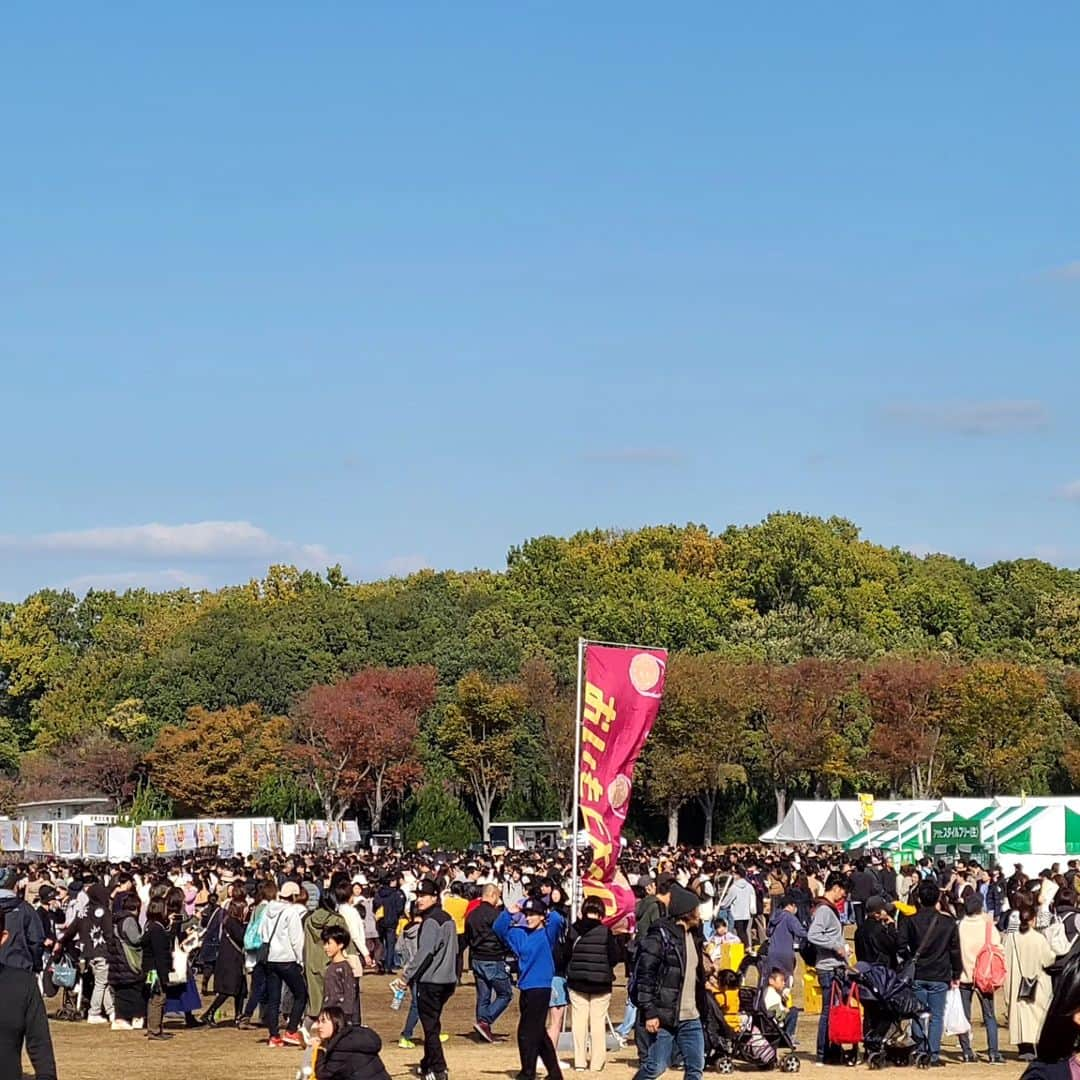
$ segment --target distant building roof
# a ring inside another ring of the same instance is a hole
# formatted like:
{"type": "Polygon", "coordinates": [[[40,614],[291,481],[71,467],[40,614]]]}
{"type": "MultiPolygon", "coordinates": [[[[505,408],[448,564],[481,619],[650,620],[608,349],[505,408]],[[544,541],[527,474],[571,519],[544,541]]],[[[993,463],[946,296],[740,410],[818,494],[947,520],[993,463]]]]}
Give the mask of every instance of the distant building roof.
{"type": "Polygon", "coordinates": [[[87,796],[73,798],[51,799],[27,802],[17,804],[18,809],[42,806],[63,805],[85,805],[95,803],[111,804],[112,800],[104,796],[87,796]]]}

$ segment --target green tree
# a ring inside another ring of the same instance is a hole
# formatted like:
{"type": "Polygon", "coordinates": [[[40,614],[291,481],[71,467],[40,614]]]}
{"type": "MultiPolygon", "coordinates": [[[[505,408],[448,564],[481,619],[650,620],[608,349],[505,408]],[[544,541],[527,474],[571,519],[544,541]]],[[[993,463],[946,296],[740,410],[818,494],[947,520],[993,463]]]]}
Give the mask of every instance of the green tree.
{"type": "Polygon", "coordinates": [[[1034,668],[1003,661],[979,661],[964,668],[955,682],[945,733],[954,770],[971,792],[981,795],[1013,794],[1021,790],[1036,792],[1046,791],[1049,777],[1063,749],[1062,742],[1066,718],[1059,700],[1051,693],[1045,674],[1034,668]]]}
{"type": "Polygon", "coordinates": [[[712,845],[713,823],[717,798],[732,785],[746,784],[747,776],[743,762],[754,701],[752,682],[747,678],[751,670],[747,665],[729,662],[714,654],[699,656],[680,654],[670,659],[662,707],[644,750],[643,768],[651,798],[668,818],[668,844],[678,844],[679,811],[687,802],[697,799],[705,816],[705,845],[712,845]]]}
{"type": "Polygon", "coordinates": [[[495,801],[509,790],[526,710],[525,696],[518,684],[492,684],[475,671],[459,681],[454,698],[447,706],[439,737],[449,759],[473,796],[481,822],[481,835],[487,838],[495,801]]]}
{"type": "Polygon", "coordinates": [[[475,823],[472,817],[443,783],[436,779],[425,784],[408,801],[405,807],[405,819],[407,823],[404,836],[406,842],[410,847],[423,843],[442,850],[464,850],[479,839],[475,823]]]}

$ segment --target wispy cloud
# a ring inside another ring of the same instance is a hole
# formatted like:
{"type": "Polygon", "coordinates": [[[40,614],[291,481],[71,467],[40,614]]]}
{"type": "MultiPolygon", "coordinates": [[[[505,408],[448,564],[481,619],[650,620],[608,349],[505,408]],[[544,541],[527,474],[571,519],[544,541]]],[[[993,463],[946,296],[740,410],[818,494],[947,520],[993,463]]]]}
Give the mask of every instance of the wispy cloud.
{"type": "Polygon", "coordinates": [[[143,588],[156,591],[186,588],[197,590],[212,588],[211,579],[199,573],[180,569],[155,570],[147,569],[81,575],[65,583],[65,587],[77,593],[84,593],[90,590],[109,590],[120,592],[130,589],[143,588]]]}
{"type": "Polygon", "coordinates": [[[592,464],[631,465],[675,465],[684,462],[684,456],[674,449],[661,447],[624,447],[598,451],[586,452],[581,455],[581,461],[592,464]]]}
{"type": "Polygon", "coordinates": [[[425,556],[412,554],[396,555],[388,559],[384,565],[385,572],[392,577],[406,577],[421,570],[431,568],[431,563],[425,556]]]}
{"type": "Polygon", "coordinates": [[[918,428],[928,431],[977,437],[996,437],[1037,432],[1048,428],[1052,419],[1044,403],[1034,400],[999,400],[961,403],[899,403],[889,406],[885,411],[886,417],[896,424],[918,428]]]}
{"type": "Polygon", "coordinates": [[[27,554],[156,560],[237,561],[256,559],[282,559],[320,568],[334,561],[327,549],[321,545],[296,542],[276,537],[262,528],[245,521],[204,521],[169,525],[158,523],[54,532],[31,535],[0,534],[0,549],[27,554]]]}
{"type": "Polygon", "coordinates": [[[1074,260],[1052,268],[1047,272],[1047,276],[1055,280],[1062,281],[1080,282],[1080,260],[1074,260]]]}
{"type": "Polygon", "coordinates": [[[1058,489],[1057,494],[1058,498],[1070,501],[1075,501],[1080,502],[1080,480],[1076,480],[1063,485],[1058,489]]]}

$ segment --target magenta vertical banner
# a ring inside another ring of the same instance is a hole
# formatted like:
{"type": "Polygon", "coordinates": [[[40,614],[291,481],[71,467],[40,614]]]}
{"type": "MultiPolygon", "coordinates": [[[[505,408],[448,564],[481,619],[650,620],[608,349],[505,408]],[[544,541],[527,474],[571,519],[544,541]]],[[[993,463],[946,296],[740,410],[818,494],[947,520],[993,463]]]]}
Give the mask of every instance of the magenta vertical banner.
{"type": "Polygon", "coordinates": [[[634,765],[659,711],[666,677],[667,652],[663,650],[616,646],[587,645],[585,651],[580,760],[578,767],[579,809],[593,854],[592,863],[583,876],[583,893],[603,898],[609,924],[633,916],[634,898],[626,882],[616,882],[622,828],[630,803],[634,765]]]}

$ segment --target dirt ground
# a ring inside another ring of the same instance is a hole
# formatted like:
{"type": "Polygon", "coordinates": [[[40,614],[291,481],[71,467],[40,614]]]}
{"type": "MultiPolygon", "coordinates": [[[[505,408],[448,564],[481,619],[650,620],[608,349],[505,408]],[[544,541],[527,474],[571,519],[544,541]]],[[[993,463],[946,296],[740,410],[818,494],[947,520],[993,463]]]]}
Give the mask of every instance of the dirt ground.
{"type": "MultiPolygon", "coordinates": [[[[265,1044],[265,1033],[227,1029],[183,1030],[181,1018],[171,1018],[174,1040],[149,1044],[140,1032],[111,1032],[107,1027],[52,1021],[51,1026],[61,1080],[192,1080],[292,1080],[301,1062],[301,1051],[289,1049],[270,1050],[265,1044]]],[[[514,1033],[517,1020],[516,1001],[495,1027],[505,1038],[495,1045],[481,1043],[471,1031],[475,995],[469,974],[444,1013],[444,1030],[452,1034],[445,1050],[452,1080],[509,1080],[519,1071],[514,1033]]],[[[421,1050],[398,1050],[396,1043],[405,1014],[392,1012],[386,977],[365,977],[363,999],[364,1019],[384,1037],[383,1060],[394,1079],[407,1077],[409,1068],[419,1061],[421,1050]]],[[[994,1068],[984,1065],[961,1065],[956,1039],[948,1039],[944,1051],[952,1072],[962,1073],[965,1080],[1015,1080],[1023,1069],[1012,1048],[1005,1046],[1006,1066],[994,1068]]],[[[803,1018],[799,1031],[805,1071],[824,1078],[852,1074],[841,1067],[812,1068],[817,1017],[803,1018]]],[[[614,1080],[631,1080],[637,1057],[632,1047],[611,1054],[605,1073],[614,1080]]],[[[611,1015],[618,1020],[623,1012],[624,988],[617,987],[611,1015]]],[[[985,1048],[985,1035],[977,1023],[974,1034],[976,1050],[985,1048]]],[[[756,1072],[750,1065],[737,1065],[737,1072],[756,1072]]],[[[55,1011],[56,999],[49,1003],[50,1014],[55,1011]]],[[[572,1055],[561,1052],[563,1061],[572,1055]]]]}

